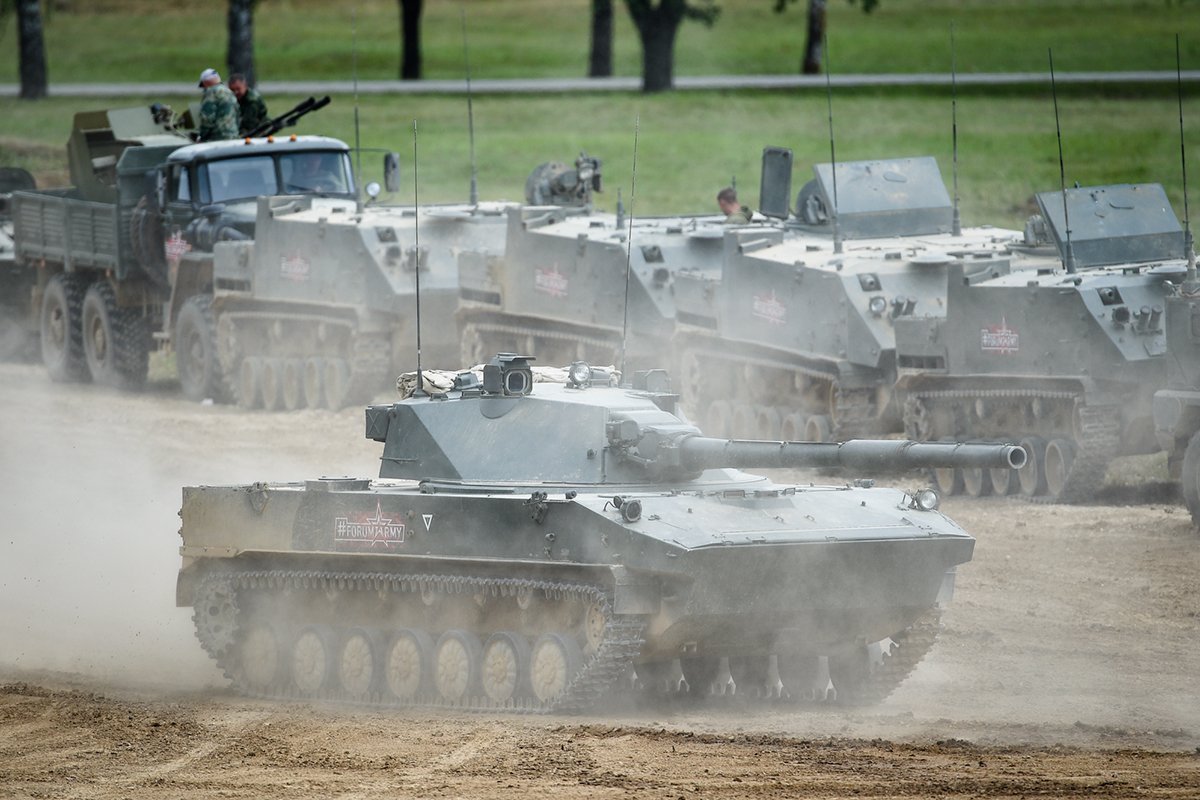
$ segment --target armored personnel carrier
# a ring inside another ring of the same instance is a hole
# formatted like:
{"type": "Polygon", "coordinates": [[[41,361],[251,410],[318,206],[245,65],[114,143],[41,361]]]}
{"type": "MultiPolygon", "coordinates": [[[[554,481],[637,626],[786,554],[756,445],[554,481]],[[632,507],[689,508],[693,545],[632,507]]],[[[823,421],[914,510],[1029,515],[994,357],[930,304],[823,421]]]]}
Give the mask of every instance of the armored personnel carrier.
{"type": "Polygon", "coordinates": [[[424,374],[408,399],[366,409],[366,436],[383,445],[379,480],[325,477],[304,482],[184,488],[177,604],[193,608],[199,642],[241,691],[269,696],[326,698],[377,704],[555,711],[583,710],[635,672],[644,687],[667,689],[677,668],[697,696],[732,680],[740,693],[783,689],[793,697],[823,696],[831,682],[841,702],[877,702],[905,678],[934,641],[940,604],[949,598],[956,567],[970,560],[974,539],[937,511],[936,492],[872,488],[870,480],[840,486],[782,485],[738,470],[744,467],[846,467],[856,471],[928,466],[1018,467],[1024,452],[1013,446],[854,441],[837,444],[734,441],[707,438],[678,415],[662,373],[641,374],[634,388],[614,388],[611,375],[579,361],[566,370],[561,385],[537,381],[526,357],[496,356],[478,373],[460,372],[433,394],[424,374]],[[778,676],[767,686],[771,660],[778,676]]]}
{"type": "MultiPolygon", "coordinates": [[[[947,271],[956,264],[971,282],[1009,273],[1018,232],[988,227],[961,229],[934,158],[926,157],[838,163],[835,170],[823,163],[796,198],[796,218],[777,228],[737,228],[726,234],[719,268],[683,269],[673,277],[677,320],[674,348],[684,401],[707,433],[819,441],[899,431],[901,412],[891,393],[896,376],[894,328],[898,319],[943,313],[947,271]]],[[[786,203],[771,213],[786,218],[786,203]]]]}
{"type": "Polygon", "coordinates": [[[11,204],[12,191],[36,189],[33,177],[25,170],[12,167],[0,167],[0,361],[23,358],[29,351],[36,332],[35,316],[31,313],[32,298],[31,287],[35,282],[32,278],[33,268],[28,266],[18,267],[15,257],[11,204]]]}
{"type": "Polygon", "coordinates": [[[1157,450],[1151,408],[1154,393],[1166,384],[1164,301],[1184,272],[1182,229],[1160,184],[1137,184],[1079,188],[1037,194],[1041,215],[1030,228],[1046,227],[1057,249],[1055,256],[1030,255],[1027,269],[978,283],[968,282],[960,268],[952,269],[944,316],[903,318],[897,325],[898,395],[902,398],[906,435],[918,440],[1019,441],[1027,452],[1027,466],[1019,473],[945,470],[936,474],[943,492],[965,491],[971,495],[1020,493],[1064,501],[1086,501],[1100,488],[1112,457],[1157,450]]]}

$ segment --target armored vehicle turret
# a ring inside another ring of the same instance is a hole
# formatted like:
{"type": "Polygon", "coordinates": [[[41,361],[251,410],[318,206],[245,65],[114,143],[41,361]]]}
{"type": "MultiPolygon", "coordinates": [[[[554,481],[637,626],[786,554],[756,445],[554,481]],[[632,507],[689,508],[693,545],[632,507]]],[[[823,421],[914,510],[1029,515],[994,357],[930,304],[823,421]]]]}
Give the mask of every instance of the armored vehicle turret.
{"type": "Polygon", "coordinates": [[[949,599],[956,567],[972,557],[973,539],[938,511],[936,492],[874,488],[869,480],[834,486],[778,484],[737,467],[847,467],[856,471],[937,466],[1019,467],[1024,452],[1013,446],[926,444],[887,440],[828,443],[730,441],[708,438],[677,414],[662,373],[643,373],[632,388],[615,388],[610,373],[575,362],[551,384],[521,356],[501,354],[481,369],[437,382],[424,374],[411,397],[366,409],[366,437],[383,444],[379,479],[323,478],[300,483],[184,488],[177,603],[193,607],[199,641],[240,690],[263,695],[331,698],[364,703],[547,711],[584,709],[634,675],[646,689],[679,689],[678,669],[693,695],[717,690],[823,698],[831,683],[840,702],[877,702],[903,680],[934,642],[941,604],[949,599]]]}
{"type": "Polygon", "coordinates": [[[904,318],[897,323],[898,395],[902,398],[906,435],[921,440],[1020,441],[1028,454],[1028,466],[1018,474],[975,470],[939,472],[937,480],[943,492],[965,491],[973,495],[1021,493],[1067,501],[1087,500],[1099,490],[1112,457],[1157,450],[1151,411],[1152,396],[1166,383],[1164,301],[1184,272],[1182,229],[1160,184],[1072,188],[1062,192],[1038,194],[1041,217],[1030,226],[1047,228],[1059,257],[1029,256],[1029,268],[983,282],[969,283],[960,269],[952,269],[944,316],[904,318]]]}

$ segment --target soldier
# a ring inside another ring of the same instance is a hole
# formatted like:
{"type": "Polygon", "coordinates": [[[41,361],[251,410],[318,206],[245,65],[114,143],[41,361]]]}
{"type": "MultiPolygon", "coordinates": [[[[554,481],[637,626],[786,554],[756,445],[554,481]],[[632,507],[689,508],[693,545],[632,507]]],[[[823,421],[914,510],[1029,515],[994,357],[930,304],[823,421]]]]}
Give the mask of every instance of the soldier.
{"type": "Polygon", "coordinates": [[[199,116],[198,141],[211,141],[238,138],[238,103],[232,92],[222,83],[219,73],[214,69],[208,68],[201,73],[198,86],[204,89],[199,116]]]}
{"type": "Polygon", "coordinates": [[[248,86],[245,76],[239,73],[233,73],[228,82],[228,87],[233,93],[237,99],[240,117],[239,126],[239,132],[242,137],[249,136],[258,128],[269,119],[266,105],[257,89],[248,86]]]}
{"type": "Polygon", "coordinates": [[[717,201],[721,210],[726,216],[725,224],[743,224],[751,222],[753,214],[752,210],[738,202],[736,190],[731,187],[726,187],[717,194],[717,201]]]}

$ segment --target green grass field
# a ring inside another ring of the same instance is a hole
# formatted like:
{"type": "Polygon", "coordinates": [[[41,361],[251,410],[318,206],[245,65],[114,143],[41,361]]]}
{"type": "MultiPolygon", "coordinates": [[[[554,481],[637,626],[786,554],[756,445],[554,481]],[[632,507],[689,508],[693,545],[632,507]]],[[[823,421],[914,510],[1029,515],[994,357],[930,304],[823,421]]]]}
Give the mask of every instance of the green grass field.
{"type": "MultiPolygon", "coordinates": [[[[1045,71],[1048,48],[1054,48],[1056,67],[1062,70],[1173,69],[1175,33],[1182,34],[1184,63],[1200,66],[1200,3],[1195,0],[885,0],[869,15],[844,0],[828,0],[828,35],[833,72],[948,72],[950,62],[949,27],[955,25],[960,71],[1045,71]]],[[[180,0],[61,0],[50,5],[45,24],[50,80],[67,82],[176,81],[186,90],[204,66],[222,66],[225,53],[224,2],[197,3],[180,0]]],[[[461,14],[466,13],[473,76],[480,78],[582,76],[586,71],[590,14],[589,0],[462,0],[456,3],[427,2],[422,27],[426,78],[460,78],[463,74],[461,14]]],[[[260,0],[256,17],[256,58],[261,79],[349,79],[353,72],[353,45],[356,37],[360,79],[397,78],[399,59],[399,21],[395,0],[331,3],[314,0],[260,0]]],[[[722,16],[712,28],[685,21],[675,49],[677,75],[746,74],[787,74],[797,72],[804,40],[804,0],[778,15],[772,11],[773,0],[721,0],[722,16]]],[[[640,75],[640,48],[622,0],[615,0],[615,68],[618,75],[640,75]]],[[[16,82],[16,25],[10,14],[0,33],[0,82],[16,82]]]]}
{"type": "MultiPolygon", "coordinates": [[[[796,152],[796,188],[810,176],[810,164],[829,159],[826,100],[821,91],[489,96],[475,98],[479,186],[484,199],[520,199],[528,171],[544,160],[572,160],[581,149],[604,158],[606,187],[599,204],[614,208],[618,187],[630,206],[635,119],[640,119],[635,214],[713,211],[715,191],[735,175],[744,199],[755,203],[762,146],[789,146],[796,152]]],[[[844,0],[829,0],[829,34],[835,72],[945,71],[949,61],[948,25],[955,22],[960,70],[1045,70],[1048,46],[1061,70],[1173,69],[1175,32],[1183,33],[1184,68],[1200,68],[1200,0],[882,0],[879,10],[867,16],[844,0]]],[[[75,110],[163,101],[180,108],[199,98],[193,82],[201,67],[224,60],[224,2],[197,4],[173,0],[66,0],[46,20],[51,81],[179,81],[177,97],[37,101],[0,100],[0,163],[29,167],[45,186],[68,182],[63,148],[75,110]]],[[[1029,210],[1032,193],[1059,186],[1053,111],[1047,87],[963,92],[959,98],[960,180],[964,221],[1020,226],[1029,210]]],[[[586,65],[588,0],[466,0],[456,4],[428,3],[423,27],[428,78],[462,77],[461,9],[466,9],[474,77],[579,76],[586,65]]],[[[1074,88],[1060,93],[1067,179],[1081,183],[1155,181],[1163,183],[1182,217],[1177,107],[1172,87],[1074,88]]],[[[394,0],[364,0],[352,5],[300,0],[261,0],[256,19],[260,77],[276,79],[346,79],[352,72],[351,7],[356,7],[360,76],[364,79],[393,78],[398,64],[397,10],[394,0]]],[[[363,146],[398,150],[405,165],[405,189],[393,199],[411,202],[412,120],[418,120],[420,199],[431,202],[465,200],[469,176],[466,101],[460,96],[362,96],[360,111],[363,146]]],[[[951,103],[944,90],[839,90],[833,98],[839,160],[926,154],[937,156],[948,186],[951,181],[951,103]]],[[[794,73],[803,37],[803,1],[780,16],[770,11],[771,0],[724,0],[722,17],[712,29],[685,22],[677,48],[677,74],[794,73]]],[[[337,96],[332,106],[305,120],[297,130],[354,140],[352,97],[337,96]]],[[[637,75],[640,54],[622,1],[617,0],[617,73],[637,75]]],[[[1200,113],[1195,85],[1188,85],[1185,101],[1189,150],[1200,165],[1200,113]]],[[[15,25],[10,16],[0,32],[0,52],[14,52],[15,25]]],[[[0,82],[16,80],[15,55],[0,63],[0,82]]],[[[364,156],[364,178],[378,177],[378,154],[364,156]]],[[[273,111],[284,111],[300,97],[268,96],[273,111]]]]}

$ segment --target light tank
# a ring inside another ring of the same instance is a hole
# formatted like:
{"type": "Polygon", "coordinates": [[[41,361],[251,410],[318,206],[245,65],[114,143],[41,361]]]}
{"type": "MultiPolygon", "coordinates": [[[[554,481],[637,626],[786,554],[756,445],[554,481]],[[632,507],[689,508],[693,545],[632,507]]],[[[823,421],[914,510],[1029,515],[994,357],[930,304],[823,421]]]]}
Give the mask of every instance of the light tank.
{"type": "Polygon", "coordinates": [[[1067,502],[1089,501],[1101,489],[1108,464],[1114,457],[1158,450],[1152,415],[1153,393],[1165,386],[1167,373],[1164,302],[1185,273],[1183,231],[1160,184],[1139,184],[1075,188],[1037,194],[1041,215],[1031,220],[1031,242],[1042,227],[1058,250],[1046,255],[1037,247],[1025,257],[1025,268],[997,278],[970,284],[960,270],[953,270],[943,315],[905,318],[897,322],[898,395],[902,402],[906,435],[918,440],[1019,441],[1028,453],[1027,466],[1021,471],[943,470],[935,476],[941,490],[976,495],[1017,493],[1067,502]]]}
{"type": "Polygon", "coordinates": [[[956,567],[970,560],[975,540],[937,510],[936,492],[879,488],[865,480],[834,486],[779,484],[738,470],[744,467],[843,467],[854,471],[939,466],[1018,467],[1024,452],[1013,446],[934,444],[887,440],[818,443],[708,439],[681,417],[661,371],[639,375],[632,388],[615,388],[609,372],[575,362],[557,385],[537,380],[527,358],[502,353],[477,372],[454,373],[433,392],[434,376],[424,377],[412,397],[366,409],[366,436],[383,444],[379,480],[328,477],[296,483],[184,487],[177,604],[193,608],[199,642],[240,691],[263,696],[321,698],[370,704],[552,712],[584,710],[634,676],[649,691],[683,687],[696,696],[729,688],[746,695],[781,693],[794,698],[824,697],[831,682],[841,703],[877,702],[903,680],[934,642],[941,604],[950,598],[956,567]]]}

